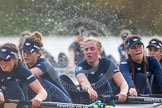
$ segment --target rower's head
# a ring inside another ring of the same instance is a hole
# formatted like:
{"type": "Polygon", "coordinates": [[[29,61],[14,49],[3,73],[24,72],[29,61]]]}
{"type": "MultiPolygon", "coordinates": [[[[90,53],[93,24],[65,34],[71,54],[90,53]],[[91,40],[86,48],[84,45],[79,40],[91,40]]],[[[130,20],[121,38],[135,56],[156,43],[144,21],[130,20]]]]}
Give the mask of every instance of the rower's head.
{"type": "Polygon", "coordinates": [[[162,59],[162,41],[159,36],[154,36],[149,42],[148,46],[146,47],[148,50],[148,52],[149,56],[153,56],[156,57],[160,62],[162,59]]]}
{"type": "Polygon", "coordinates": [[[121,31],[119,35],[120,35],[123,41],[129,36],[133,34],[129,31],[130,30],[125,29],[121,31]]]}
{"type": "Polygon", "coordinates": [[[77,42],[80,44],[82,44],[85,38],[86,29],[85,28],[81,26],[82,27],[78,27],[75,32],[76,39],[76,43],[77,42]]]}
{"type": "Polygon", "coordinates": [[[3,71],[10,72],[14,67],[15,66],[16,66],[19,60],[19,58],[18,49],[16,45],[12,43],[6,43],[1,46],[0,47],[0,66],[3,71]]]}
{"type": "Polygon", "coordinates": [[[162,40],[157,36],[156,36],[152,38],[149,42],[148,46],[145,48],[148,48],[152,46],[158,49],[161,49],[162,47],[162,40]]]}
{"type": "Polygon", "coordinates": [[[39,51],[41,51],[41,49],[43,46],[43,41],[42,43],[43,39],[43,38],[42,34],[38,32],[35,32],[31,34],[30,37],[26,38],[26,39],[22,48],[23,50],[29,53],[33,53],[39,51]]]}
{"type": "Polygon", "coordinates": [[[128,58],[129,60],[133,60],[134,62],[141,63],[143,61],[144,53],[145,55],[144,45],[142,41],[142,38],[140,36],[136,35],[132,35],[128,37],[127,37],[124,42],[125,47],[127,52],[128,58]]]}
{"type": "Polygon", "coordinates": [[[88,30],[87,33],[87,37],[93,37],[98,38],[99,36],[97,31],[95,30],[88,30]]]}
{"type": "Polygon", "coordinates": [[[142,41],[142,38],[140,36],[136,35],[132,35],[132,36],[126,38],[124,42],[125,46],[126,49],[131,48],[135,47],[134,46],[134,45],[139,44],[140,44],[144,45],[142,41]]]}
{"type": "Polygon", "coordinates": [[[91,37],[87,37],[84,42],[83,47],[83,51],[86,59],[88,63],[89,64],[93,66],[95,66],[98,62],[101,55],[102,47],[101,43],[97,38],[91,37]]]}
{"type": "Polygon", "coordinates": [[[43,42],[41,41],[43,41],[43,37],[41,33],[37,32],[35,32],[31,34],[32,35],[27,38],[26,39],[24,44],[22,48],[23,52],[22,50],[22,54],[26,64],[30,67],[31,67],[36,64],[38,59],[41,57],[42,53],[43,42]]]}

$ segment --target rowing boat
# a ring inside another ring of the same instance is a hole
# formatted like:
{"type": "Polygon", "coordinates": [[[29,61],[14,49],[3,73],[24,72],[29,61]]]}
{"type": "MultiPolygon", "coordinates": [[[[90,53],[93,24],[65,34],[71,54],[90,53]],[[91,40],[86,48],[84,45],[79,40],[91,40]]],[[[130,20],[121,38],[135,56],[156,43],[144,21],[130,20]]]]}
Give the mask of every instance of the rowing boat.
{"type": "MultiPolygon", "coordinates": [[[[120,103],[116,104],[115,108],[162,108],[162,98],[152,98],[144,97],[140,97],[134,98],[136,97],[131,98],[133,97],[128,97],[128,99],[133,100],[138,100],[136,99],[143,100],[143,103],[141,100],[141,103],[128,103],[130,104],[120,103]],[[145,100],[145,104],[144,102],[145,100]]],[[[41,106],[45,106],[47,108],[113,108],[113,107],[108,105],[104,105],[99,101],[97,101],[89,105],[81,104],[66,103],[56,102],[43,102],[42,101],[41,106]]],[[[7,99],[9,100],[5,100],[5,103],[13,103],[27,105],[31,105],[32,103],[31,101],[27,101],[13,100],[7,99]]],[[[109,97],[111,98],[110,95],[109,97]]]]}
{"type": "Polygon", "coordinates": [[[114,107],[117,108],[162,108],[162,104],[160,103],[153,103],[151,104],[118,104],[114,107]]]}
{"type": "MultiPolygon", "coordinates": [[[[162,108],[162,98],[156,97],[147,97],[147,95],[143,96],[136,96],[138,97],[134,96],[136,97],[132,96],[127,96],[127,103],[117,103],[115,108],[162,108]]],[[[103,95],[102,98],[112,99],[117,100],[118,98],[118,96],[103,95]]],[[[156,96],[158,94],[152,94],[152,96],[156,96]]]]}

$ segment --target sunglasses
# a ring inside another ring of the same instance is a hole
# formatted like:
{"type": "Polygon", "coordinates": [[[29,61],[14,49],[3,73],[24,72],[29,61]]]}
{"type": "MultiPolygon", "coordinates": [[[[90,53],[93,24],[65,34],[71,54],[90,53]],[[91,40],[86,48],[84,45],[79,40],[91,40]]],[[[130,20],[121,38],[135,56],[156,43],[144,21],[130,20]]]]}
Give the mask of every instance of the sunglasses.
{"type": "Polygon", "coordinates": [[[0,61],[4,61],[7,62],[11,60],[11,57],[10,59],[6,59],[0,58],[0,61]]]}

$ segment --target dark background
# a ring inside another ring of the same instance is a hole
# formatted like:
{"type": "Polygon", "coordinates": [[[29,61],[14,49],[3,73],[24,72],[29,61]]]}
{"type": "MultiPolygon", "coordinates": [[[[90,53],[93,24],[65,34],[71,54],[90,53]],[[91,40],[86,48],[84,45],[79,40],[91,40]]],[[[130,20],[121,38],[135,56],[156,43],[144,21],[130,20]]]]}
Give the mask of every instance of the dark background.
{"type": "Polygon", "coordinates": [[[20,33],[27,30],[30,31],[38,31],[42,32],[44,36],[50,35],[54,36],[65,35],[73,35],[73,31],[77,26],[84,25],[88,29],[93,29],[97,30],[100,34],[104,36],[111,35],[115,36],[119,35],[120,30],[125,29],[129,29],[132,33],[141,35],[145,36],[160,35],[162,34],[162,0],[0,0],[0,36],[7,36],[20,35],[20,33]]]}

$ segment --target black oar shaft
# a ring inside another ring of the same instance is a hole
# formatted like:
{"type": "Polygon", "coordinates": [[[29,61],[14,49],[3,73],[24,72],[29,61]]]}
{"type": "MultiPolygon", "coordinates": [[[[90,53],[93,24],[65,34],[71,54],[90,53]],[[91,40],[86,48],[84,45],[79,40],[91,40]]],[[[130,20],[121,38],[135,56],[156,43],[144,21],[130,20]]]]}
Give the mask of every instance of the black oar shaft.
{"type": "Polygon", "coordinates": [[[99,95],[99,99],[105,98],[110,99],[117,100],[118,98],[118,96],[105,95],[101,95],[100,97],[99,95]]]}
{"type": "MultiPolygon", "coordinates": [[[[132,101],[138,101],[152,103],[162,103],[162,98],[158,98],[148,97],[137,97],[133,96],[129,96],[128,95],[127,100],[132,101]]],[[[104,96],[99,97],[102,98],[106,98],[104,99],[108,98],[106,99],[112,99],[117,100],[118,98],[118,96],[102,95],[104,96]]]]}
{"type": "Polygon", "coordinates": [[[6,102],[4,103],[12,103],[25,105],[32,105],[32,102],[31,101],[27,101],[15,100],[8,99],[4,101],[6,102]]]}
{"type": "Polygon", "coordinates": [[[147,97],[155,97],[162,98],[162,94],[140,94],[140,96],[147,97]]]}
{"type": "Polygon", "coordinates": [[[60,108],[92,108],[92,105],[88,105],[78,104],[64,103],[52,102],[42,102],[41,106],[55,107],[60,108]]]}
{"type": "Polygon", "coordinates": [[[147,102],[154,103],[162,103],[162,98],[158,98],[146,97],[128,97],[128,100],[137,101],[147,102]]]}
{"type": "MultiPolygon", "coordinates": [[[[53,107],[60,108],[92,108],[92,105],[88,105],[78,104],[67,103],[53,102],[43,102],[42,101],[41,106],[53,107]]],[[[6,102],[4,103],[12,103],[24,105],[32,105],[32,102],[31,101],[27,101],[13,100],[8,99],[4,101],[6,102]]]]}

